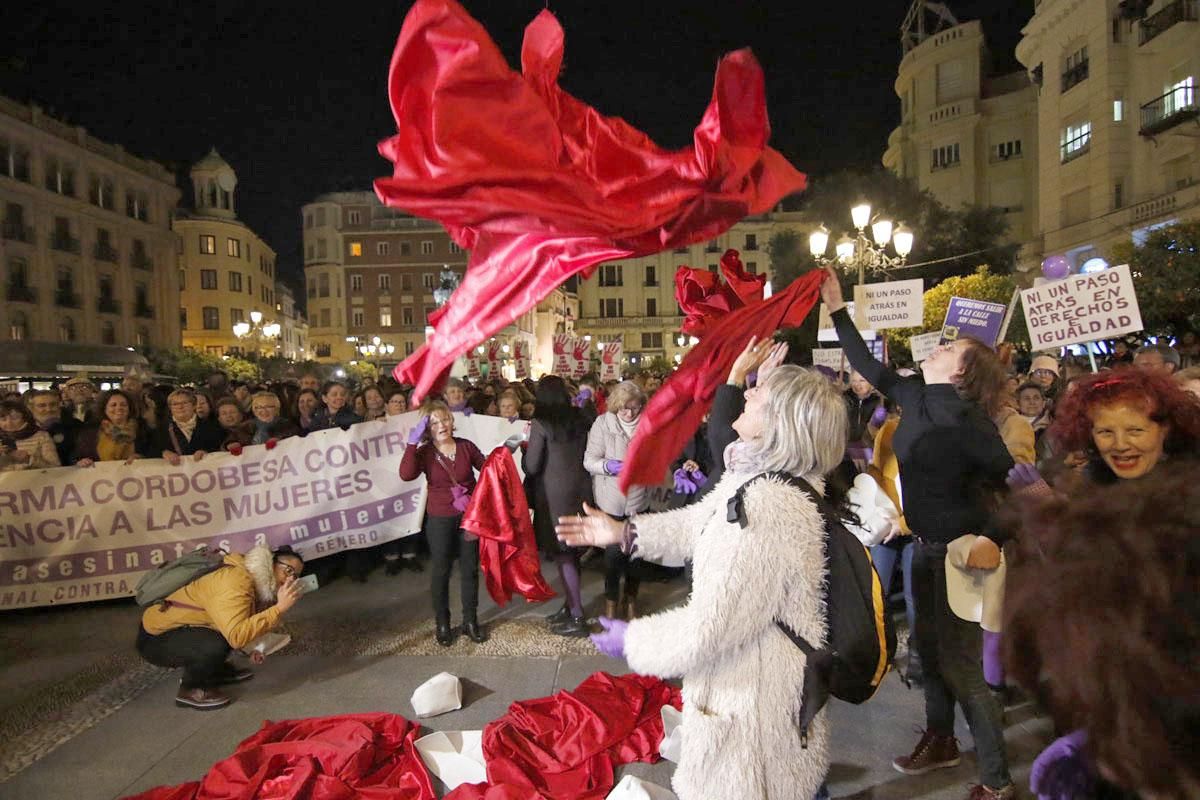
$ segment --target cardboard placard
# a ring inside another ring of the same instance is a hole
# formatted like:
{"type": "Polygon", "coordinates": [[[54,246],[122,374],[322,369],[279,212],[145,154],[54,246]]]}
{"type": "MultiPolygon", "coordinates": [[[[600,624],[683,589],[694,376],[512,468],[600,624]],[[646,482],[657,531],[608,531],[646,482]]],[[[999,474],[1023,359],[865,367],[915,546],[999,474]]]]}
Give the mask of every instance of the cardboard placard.
{"type": "Polygon", "coordinates": [[[1102,339],[1108,339],[1143,330],[1143,323],[1128,264],[1085,275],[1077,275],[1022,291],[1021,298],[1031,342],[1035,350],[1057,348],[1102,339]]]}
{"type": "Polygon", "coordinates": [[[836,372],[842,370],[845,364],[843,352],[842,348],[814,348],[812,352],[813,362],[814,366],[826,367],[836,372]]]}
{"type": "MultiPolygon", "coordinates": [[[[818,342],[838,342],[838,337],[826,305],[822,303],[819,307],[818,332],[818,342]]],[[[873,341],[876,337],[875,331],[871,329],[863,329],[859,327],[860,334],[865,341],[873,341]]],[[[855,319],[856,309],[855,303],[847,302],[846,308],[852,320],[855,319]]]]}
{"type": "Polygon", "coordinates": [[[951,297],[941,334],[941,342],[955,341],[960,336],[968,336],[978,340],[990,347],[995,348],[1007,309],[1006,304],[958,297],[951,297]]]}
{"type": "Polygon", "coordinates": [[[882,330],[886,329],[920,327],[923,323],[923,279],[910,279],[905,280],[854,286],[855,309],[854,316],[856,326],[861,329],[882,330]]]}
{"type": "Polygon", "coordinates": [[[914,363],[921,363],[931,355],[940,342],[942,334],[941,330],[929,333],[921,334],[910,337],[909,343],[912,356],[914,363]]]}
{"type": "Polygon", "coordinates": [[[619,381],[621,377],[621,367],[623,348],[623,340],[615,340],[604,345],[601,357],[600,380],[604,382],[611,381],[619,381]]]}

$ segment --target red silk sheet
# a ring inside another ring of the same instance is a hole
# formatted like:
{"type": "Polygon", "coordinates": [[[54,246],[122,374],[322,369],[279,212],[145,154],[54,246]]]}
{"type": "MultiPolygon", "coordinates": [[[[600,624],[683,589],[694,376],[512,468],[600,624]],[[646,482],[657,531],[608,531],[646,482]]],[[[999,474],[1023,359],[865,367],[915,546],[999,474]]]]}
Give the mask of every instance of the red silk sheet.
{"type": "Polygon", "coordinates": [[[679,690],[654,677],[632,675],[614,676],[598,671],[571,692],[563,691],[552,697],[513,703],[506,715],[485,727],[483,747],[487,766],[488,784],[465,784],[446,796],[446,800],[601,800],[614,788],[614,766],[635,761],[654,763],[659,760],[658,747],[663,737],[661,710],[664,705],[683,707],[679,690]]]}
{"type": "Polygon", "coordinates": [[[498,605],[505,606],[515,592],[531,602],[543,602],[556,596],[541,574],[539,557],[528,505],[521,479],[510,451],[502,445],[489,454],[481,471],[469,505],[463,517],[462,528],[479,537],[481,566],[488,592],[498,605]]]}
{"type": "Polygon", "coordinates": [[[712,402],[718,387],[726,381],[731,367],[751,337],[769,338],[780,328],[798,326],[818,301],[820,285],[825,275],[823,270],[813,270],[797,279],[782,292],[764,301],[745,306],[716,320],[707,328],[705,337],[685,358],[678,369],[651,398],[638,425],[619,478],[622,492],[634,485],[656,485],[661,481],[669,466],[695,432],[712,402]]]}
{"type": "Polygon", "coordinates": [[[675,297],[686,318],[682,326],[683,333],[702,338],[709,327],[730,312],[745,305],[760,302],[763,298],[766,276],[748,273],[740,259],[738,251],[730,249],[721,257],[720,268],[725,278],[724,283],[710,270],[679,266],[675,275],[675,297]]]}
{"type": "Polygon", "coordinates": [[[715,237],[747,215],[768,211],[783,197],[803,189],[807,179],[767,144],[770,132],[762,70],[748,48],[728,54],[718,64],[711,101],[688,149],[667,152],[622,119],[604,116],[557,85],[563,57],[564,32],[552,13],[543,10],[525,30],[521,74],[511,70],[485,30],[455,0],[417,0],[405,19],[389,69],[389,97],[399,133],[379,144],[380,152],[394,164],[393,176],[374,182],[382,202],[443,224],[457,243],[472,252],[464,282],[432,319],[435,332],[427,343],[395,369],[397,380],[415,384],[415,401],[440,388],[455,358],[515,320],[573,275],[589,276],[599,263],[655,253],[715,237]]]}
{"type": "Polygon", "coordinates": [[[232,755],[214,765],[201,781],[153,789],[126,800],[375,800],[434,800],[435,796],[427,770],[415,748],[419,727],[399,716],[383,713],[345,715],[265,723],[257,733],[240,743],[232,755]]]}

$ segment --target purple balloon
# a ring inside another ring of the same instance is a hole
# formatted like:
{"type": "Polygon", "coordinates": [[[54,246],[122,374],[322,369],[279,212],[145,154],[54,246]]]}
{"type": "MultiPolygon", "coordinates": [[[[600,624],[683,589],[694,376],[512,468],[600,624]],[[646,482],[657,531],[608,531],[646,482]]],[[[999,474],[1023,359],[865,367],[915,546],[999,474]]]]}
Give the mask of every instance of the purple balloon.
{"type": "Polygon", "coordinates": [[[1047,279],[1054,280],[1058,280],[1064,278],[1070,273],[1071,269],[1070,263],[1066,257],[1059,255],[1055,255],[1046,258],[1042,263],[1042,270],[1043,274],[1047,279]]]}

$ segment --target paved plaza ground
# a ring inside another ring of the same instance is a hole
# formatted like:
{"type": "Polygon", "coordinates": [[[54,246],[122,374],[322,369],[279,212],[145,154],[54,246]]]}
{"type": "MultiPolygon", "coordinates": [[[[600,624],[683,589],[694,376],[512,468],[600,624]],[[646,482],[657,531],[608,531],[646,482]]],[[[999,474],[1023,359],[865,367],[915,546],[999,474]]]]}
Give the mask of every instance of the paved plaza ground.
{"type": "MultiPolygon", "coordinates": [[[[479,646],[461,637],[453,648],[441,649],[432,640],[426,573],[389,577],[377,569],[365,585],[338,579],[302,601],[287,618],[293,643],[260,667],[254,680],[230,688],[236,702],[217,712],[196,712],[173,705],[179,675],[143,664],[131,649],[140,614],[132,600],[0,614],[0,797],[9,800],[112,800],[156,786],[197,779],[267,720],[385,710],[412,718],[409,697],[415,687],[437,672],[449,671],[465,681],[464,709],[421,722],[435,730],[477,729],[503,714],[511,702],[571,689],[594,671],[626,672],[625,663],[597,655],[588,641],[550,636],[542,619],[559,604],[528,605],[519,599],[502,610],[482,598],[481,617],[491,628],[493,640],[479,646]]],[[[918,778],[903,777],[889,766],[891,758],[912,748],[923,720],[923,696],[892,675],[875,699],[860,707],[833,703],[834,743],[830,786],[833,797],[880,800],[964,798],[977,776],[973,754],[965,754],[963,766],[918,778]]],[[[1010,708],[1007,735],[1017,785],[1025,788],[1031,760],[1050,737],[1049,724],[1029,707],[1010,708]]],[[[686,587],[678,581],[644,584],[642,595],[647,613],[685,600],[686,587]]],[[[669,787],[672,763],[628,765],[621,770],[669,787]]],[[[595,561],[585,572],[585,597],[599,597],[602,579],[595,561]]],[[[958,735],[965,749],[972,743],[961,720],[958,735]]]]}

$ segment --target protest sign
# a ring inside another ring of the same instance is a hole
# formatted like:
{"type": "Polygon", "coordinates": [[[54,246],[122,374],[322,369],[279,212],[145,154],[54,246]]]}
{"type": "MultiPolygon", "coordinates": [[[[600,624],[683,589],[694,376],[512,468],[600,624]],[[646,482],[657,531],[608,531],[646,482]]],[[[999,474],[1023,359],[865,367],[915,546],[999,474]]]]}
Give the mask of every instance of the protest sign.
{"type": "Polygon", "coordinates": [[[523,380],[531,377],[530,367],[529,346],[526,341],[520,340],[513,344],[513,351],[515,370],[515,376],[517,380],[523,380]]]}
{"type": "Polygon", "coordinates": [[[842,348],[815,348],[812,350],[813,364],[815,366],[826,367],[836,372],[841,371],[845,367],[843,352],[842,348]]]}
{"type": "Polygon", "coordinates": [[[469,379],[473,381],[479,381],[482,377],[479,359],[474,353],[464,357],[466,364],[466,374],[469,379]]]}
{"type": "MultiPolygon", "coordinates": [[[[0,482],[0,609],[93,601],[132,595],[141,574],[202,545],[242,553],[259,544],[293,546],[306,560],[347,550],[369,547],[419,532],[424,511],[425,478],[410,482],[399,480],[397,468],[417,411],[352,426],[348,431],[334,429],[286,439],[271,448],[261,445],[246,447],[240,456],[212,452],[199,461],[186,457],[177,467],[159,459],[98,463],[88,468],[70,467],[4,473],[0,482]]],[[[495,417],[455,414],[456,435],[472,440],[486,454],[527,424],[495,417]]]]}
{"type": "MultiPolygon", "coordinates": [[[[835,342],[839,340],[826,304],[822,303],[819,307],[818,328],[818,342],[835,342]]],[[[859,327],[860,334],[865,341],[872,341],[877,337],[873,329],[864,329],[859,327]]],[[[852,320],[855,319],[855,302],[847,302],[846,308],[852,320]]]]}
{"type": "Polygon", "coordinates": [[[501,343],[497,341],[489,341],[486,346],[486,350],[488,370],[488,379],[495,379],[502,376],[503,357],[501,343]]]}
{"type": "Polygon", "coordinates": [[[1021,298],[1031,342],[1035,350],[1060,347],[1102,339],[1107,339],[1142,330],[1143,326],[1129,265],[1120,265],[1096,273],[1077,275],[1022,291],[1021,298]]]}
{"type": "Polygon", "coordinates": [[[855,310],[852,316],[860,329],[882,330],[886,329],[920,327],[923,323],[923,279],[912,279],[908,280],[854,286],[855,310]]]}
{"type": "Polygon", "coordinates": [[[941,333],[941,342],[954,341],[961,336],[967,336],[978,340],[990,347],[995,347],[1007,308],[1005,304],[958,297],[951,297],[941,333]]]}
{"type": "Polygon", "coordinates": [[[590,340],[581,338],[575,338],[570,341],[571,357],[571,371],[568,376],[578,379],[581,378],[590,371],[590,340]]]}
{"type": "Polygon", "coordinates": [[[623,347],[623,341],[619,339],[604,345],[601,358],[600,380],[604,382],[611,381],[619,381],[621,377],[621,367],[623,347]]]}
{"type": "Polygon", "coordinates": [[[568,377],[572,374],[573,366],[570,354],[573,337],[567,334],[555,334],[552,341],[554,359],[551,372],[562,377],[568,377]]]}
{"type": "Polygon", "coordinates": [[[920,363],[929,357],[940,343],[942,334],[939,330],[934,332],[916,335],[911,337],[909,341],[910,349],[914,363],[920,363]]]}

